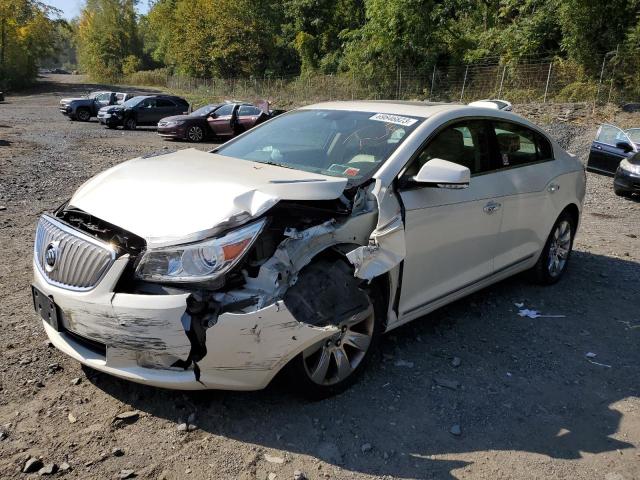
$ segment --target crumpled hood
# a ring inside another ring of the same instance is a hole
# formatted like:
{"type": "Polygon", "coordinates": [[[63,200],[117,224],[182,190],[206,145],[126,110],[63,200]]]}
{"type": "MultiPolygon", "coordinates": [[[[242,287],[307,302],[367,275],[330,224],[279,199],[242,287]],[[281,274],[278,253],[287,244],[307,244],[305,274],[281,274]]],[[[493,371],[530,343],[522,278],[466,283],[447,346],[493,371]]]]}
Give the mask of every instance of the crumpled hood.
{"type": "Polygon", "coordinates": [[[144,238],[150,247],[195,241],[215,234],[219,231],[245,222],[264,213],[280,200],[329,200],[338,198],[346,187],[347,179],[328,176],[232,158],[191,149],[186,149],[173,153],[144,158],[137,158],[120,164],[90,179],[77,190],[70,201],[70,205],[144,238]]]}

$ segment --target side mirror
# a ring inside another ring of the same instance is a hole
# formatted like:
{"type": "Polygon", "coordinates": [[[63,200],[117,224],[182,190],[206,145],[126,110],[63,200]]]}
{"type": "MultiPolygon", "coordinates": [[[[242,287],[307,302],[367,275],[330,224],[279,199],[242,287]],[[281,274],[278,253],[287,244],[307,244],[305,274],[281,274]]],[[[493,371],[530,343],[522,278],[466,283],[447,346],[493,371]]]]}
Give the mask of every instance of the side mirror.
{"type": "Polygon", "coordinates": [[[440,188],[464,188],[468,187],[470,180],[470,171],[467,167],[448,161],[442,159],[434,158],[425,163],[421,168],[417,175],[412,178],[414,182],[422,184],[428,184],[440,188]]]}
{"type": "Polygon", "coordinates": [[[619,141],[617,142],[616,143],[616,148],[623,150],[626,153],[633,151],[633,148],[628,142],[624,141],[619,141]]]}
{"type": "Polygon", "coordinates": [[[217,118],[218,115],[214,112],[211,112],[209,115],[209,117],[213,119],[217,118]]]}

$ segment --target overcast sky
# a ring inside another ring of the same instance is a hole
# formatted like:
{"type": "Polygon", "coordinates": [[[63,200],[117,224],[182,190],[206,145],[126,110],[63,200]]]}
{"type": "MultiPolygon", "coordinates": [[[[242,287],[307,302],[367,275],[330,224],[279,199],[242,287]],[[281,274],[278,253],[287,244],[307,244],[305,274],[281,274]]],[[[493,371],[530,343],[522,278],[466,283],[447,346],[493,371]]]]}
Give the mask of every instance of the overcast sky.
{"type": "MultiPolygon", "coordinates": [[[[80,10],[84,4],[84,0],[44,0],[44,4],[45,3],[52,6],[62,10],[64,18],[71,19],[78,16],[80,12],[80,10]]],[[[138,2],[137,11],[140,13],[145,13],[148,9],[148,0],[142,0],[138,2]]]]}

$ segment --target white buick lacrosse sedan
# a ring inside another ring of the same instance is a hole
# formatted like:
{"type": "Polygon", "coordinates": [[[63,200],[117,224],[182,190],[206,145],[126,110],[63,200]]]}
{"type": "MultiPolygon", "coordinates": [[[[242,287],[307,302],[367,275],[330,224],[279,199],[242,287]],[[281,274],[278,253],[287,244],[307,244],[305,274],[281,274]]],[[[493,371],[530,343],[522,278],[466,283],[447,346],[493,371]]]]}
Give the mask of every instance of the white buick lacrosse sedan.
{"type": "Polygon", "coordinates": [[[519,272],[528,271],[532,279],[548,285],[560,280],[567,267],[586,191],[583,164],[560,148],[543,130],[513,113],[461,105],[365,101],[321,103],[283,114],[207,153],[191,149],[123,162],[87,181],[63,206],[39,219],[35,240],[33,301],[48,336],[56,347],[89,367],[132,381],[173,389],[262,389],[282,370],[307,395],[321,397],[341,391],[356,379],[374,353],[384,333],[466,295],[519,272]]]}

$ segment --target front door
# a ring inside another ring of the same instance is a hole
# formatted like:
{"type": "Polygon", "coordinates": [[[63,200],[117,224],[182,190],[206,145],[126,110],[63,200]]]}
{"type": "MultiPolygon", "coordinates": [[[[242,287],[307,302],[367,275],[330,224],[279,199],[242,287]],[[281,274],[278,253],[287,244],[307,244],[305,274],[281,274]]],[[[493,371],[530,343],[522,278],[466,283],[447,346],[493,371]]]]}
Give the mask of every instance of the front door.
{"type": "Polygon", "coordinates": [[[458,163],[469,168],[472,176],[468,189],[448,189],[411,184],[401,189],[400,194],[405,210],[406,257],[404,261],[400,305],[400,317],[406,319],[415,318],[451,294],[460,293],[492,275],[493,264],[502,216],[500,198],[500,188],[491,172],[491,163],[488,123],[482,120],[468,120],[454,123],[446,127],[431,140],[404,174],[403,178],[414,176],[423,164],[434,157],[458,163]]]}
{"type": "Polygon", "coordinates": [[[633,154],[635,149],[634,145],[625,133],[619,128],[612,125],[605,124],[600,126],[597,132],[596,137],[591,146],[590,152],[587,164],[587,170],[596,173],[613,176],[615,173],[621,160],[633,154]],[[621,148],[622,144],[627,144],[630,148],[621,148]]]}
{"type": "Polygon", "coordinates": [[[154,113],[156,102],[156,98],[147,98],[141,102],[141,103],[137,108],[137,123],[141,125],[148,124],[153,122],[154,113]]]}
{"type": "Polygon", "coordinates": [[[208,119],[209,125],[213,133],[220,136],[229,136],[233,135],[232,116],[234,110],[237,106],[234,104],[224,104],[212,113],[208,119]]]}

